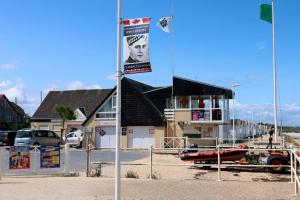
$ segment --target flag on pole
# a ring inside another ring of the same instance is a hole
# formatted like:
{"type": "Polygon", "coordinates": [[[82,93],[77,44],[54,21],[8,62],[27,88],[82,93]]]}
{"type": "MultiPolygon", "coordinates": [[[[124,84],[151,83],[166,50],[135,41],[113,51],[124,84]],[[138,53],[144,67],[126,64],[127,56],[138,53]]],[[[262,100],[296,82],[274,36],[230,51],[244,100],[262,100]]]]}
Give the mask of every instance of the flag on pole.
{"type": "Polygon", "coordinates": [[[272,24],[272,5],[268,4],[261,4],[260,7],[260,19],[261,19],[268,22],[272,24]]]}
{"type": "Polygon", "coordinates": [[[164,17],[160,19],[157,23],[157,26],[161,28],[164,32],[170,33],[170,25],[172,17],[173,16],[166,16],[168,17],[164,17]]]}

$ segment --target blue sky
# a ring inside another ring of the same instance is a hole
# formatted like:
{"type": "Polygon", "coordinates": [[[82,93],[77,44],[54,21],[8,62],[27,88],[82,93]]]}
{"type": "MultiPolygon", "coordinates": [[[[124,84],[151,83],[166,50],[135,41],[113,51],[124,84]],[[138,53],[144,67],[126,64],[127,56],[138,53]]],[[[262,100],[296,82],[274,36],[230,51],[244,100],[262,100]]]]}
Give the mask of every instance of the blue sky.
{"type": "MultiPolygon", "coordinates": [[[[272,41],[272,28],[270,24],[259,19],[259,3],[271,3],[271,0],[229,0],[223,1],[185,0],[123,0],[123,18],[151,17],[150,36],[150,54],[153,73],[129,75],[128,77],[150,84],[158,86],[171,84],[172,67],[171,62],[175,67],[175,75],[227,87],[237,83],[242,85],[236,90],[237,116],[243,119],[251,119],[253,110],[255,120],[272,121],[273,88],[272,41]],[[172,36],[160,30],[156,25],[159,18],[171,14],[172,9],[174,17],[172,36]]],[[[57,90],[87,88],[111,88],[116,84],[112,76],[115,72],[116,60],[116,14],[117,5],[116,0],[53,0],[49,1],[31,0],[0,0],[0,93],[5,93],[12,101],[16,97],[25,111],[32,114],[40,103],[40,90],[45,94],[50,90],[57,90]]],[[[299,95],[300,87],[298,83],[300,60],[300,21],[300,0],[277,0],[275,6],[279,102],[282,107],[283,123],[289,125],[300,125],[300,106],[299,95]]]]}

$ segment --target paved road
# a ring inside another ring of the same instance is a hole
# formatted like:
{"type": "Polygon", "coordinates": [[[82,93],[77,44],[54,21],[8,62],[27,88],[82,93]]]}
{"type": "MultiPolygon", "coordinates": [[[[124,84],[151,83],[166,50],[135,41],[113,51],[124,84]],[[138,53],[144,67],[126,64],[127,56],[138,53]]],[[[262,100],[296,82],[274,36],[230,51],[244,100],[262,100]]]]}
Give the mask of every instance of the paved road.
{"type": "MultiPolygon", "coordinates": [[[[3,154],[3,166],[4,174],[9,174],[20,175],[36,173],[39,174],[43,174],[62,173],[64,168],[64,150],[61,150],[61,169],[39,169],[40,163],[40,152],[30,152],[30,170],[9,170],[9,152],[4,150],[3,154]]],[[[70,148],[70,171],[86,171],[86,151],[84,150],[70,148]]],[[[114,162],[115,154],[114,150],[95,150],[91,152],[91,162],[95,161],[114,162]]],[[[122,151],[120,154],[121,161],[128,162],[140,159],[148,156],[149,152],[145,151],[122,151]]]]}

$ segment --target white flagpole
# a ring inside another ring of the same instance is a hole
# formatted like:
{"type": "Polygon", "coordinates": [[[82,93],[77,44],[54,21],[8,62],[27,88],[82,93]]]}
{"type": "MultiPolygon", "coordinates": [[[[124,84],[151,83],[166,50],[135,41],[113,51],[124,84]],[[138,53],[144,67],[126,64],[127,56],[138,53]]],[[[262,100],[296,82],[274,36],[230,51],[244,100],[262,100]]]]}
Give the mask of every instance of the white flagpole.
{"type": "Polygon", "coordinates": [[[118,1],[118,5],[117,28],[117,64],[116,68],[117,72],[117,97],[116,118],[116,138],[115,159],[115,200],[120,200],[121,187],[120,180],[120,160],[119,156],[120,150],[120,133],[119,135],[121,128],[121,27],[122,23],[121,12],[121,0],[116,0],[118,1]]]}
{"type": "Polygon", "coordinates": [[[273,45],[273,62],[274,80],[274,120],[275,138],[275,142],[277,142],[277,82],[276,77],[277,77],[276,60],[276,55],[275,38],[275,22],[274,5],[274,0],[272,0],[272,27],[273,45]]]}

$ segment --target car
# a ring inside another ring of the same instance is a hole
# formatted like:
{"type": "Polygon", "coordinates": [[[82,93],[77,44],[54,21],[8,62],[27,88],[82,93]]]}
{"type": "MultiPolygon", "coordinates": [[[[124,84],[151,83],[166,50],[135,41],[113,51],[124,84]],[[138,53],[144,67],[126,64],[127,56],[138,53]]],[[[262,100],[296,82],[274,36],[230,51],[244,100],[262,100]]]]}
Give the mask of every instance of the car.
{"type": "Polygon", "coordinates": [[[65,135],[67,136],[63,137],[63,141],[66,143],[71,144],[69,145],[75,146],[80,148],[82,147],[83,137],[83,132],[80,130],[75,130],[77,131],[72,131],[65,135]]]}
{"type": "Polygon", "coordinates": [[[0,131],[0,146],[13,146],[14,144],[15,139],[16,135],[17,132],[15,131],[0,131]]]}
{"type": "Polygon", "coordinates": [[[27,145],[31,146],[50,145],[59,145],[61,144],[61,140],[60,138],[55,132],[47,130],[19,130],[17,132],[14,144],[16,146],[22,146],[27,145]]]}

